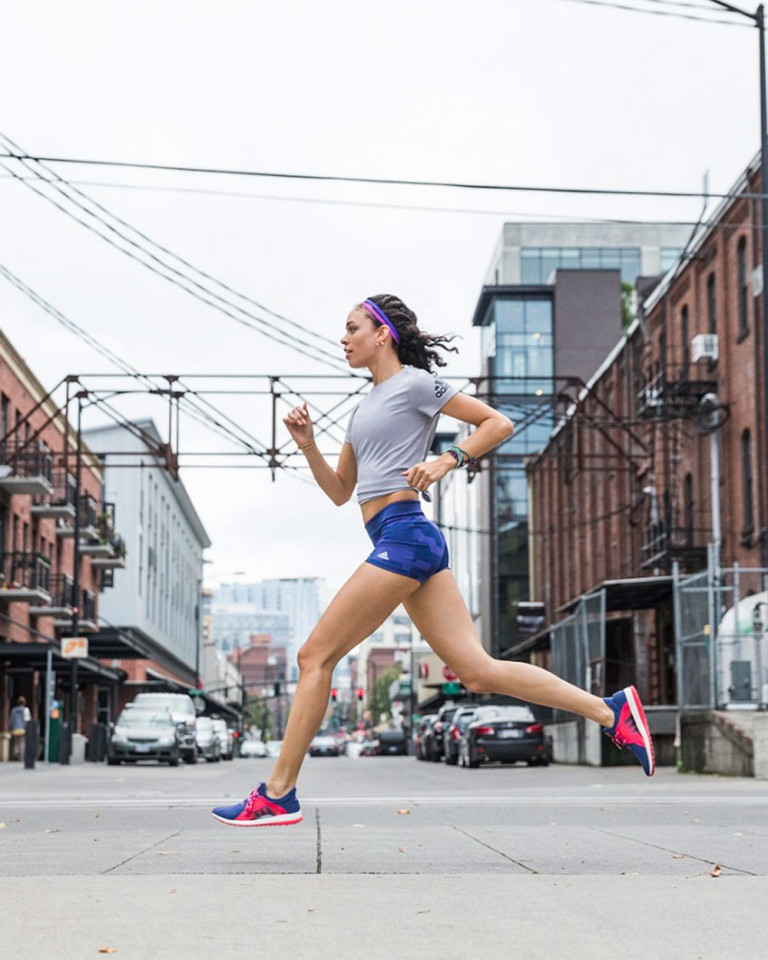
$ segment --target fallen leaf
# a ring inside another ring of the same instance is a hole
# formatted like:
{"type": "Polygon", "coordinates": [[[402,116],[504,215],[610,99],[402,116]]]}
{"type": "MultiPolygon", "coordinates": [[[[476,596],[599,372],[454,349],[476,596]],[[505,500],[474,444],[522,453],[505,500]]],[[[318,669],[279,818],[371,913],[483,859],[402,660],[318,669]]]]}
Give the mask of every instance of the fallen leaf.
{"type": "Polygon", "coordinates": [[[170,894],[174,894],[176,893],[176,889],[175,888],[170,891],[170,894]]]}
{"type": "Polygon", "coordinates": [[[49,828],[51,829],[46,829],[42,832],[45,834],[50,834],[54,833],[59,832],[59,828],[49,828]]]}
{"type": "Polygon", "coordinates": [[[398,847],[398,852],[406,852],[406,848],[400,847],[399,849],[398,847]]]}
{"type": "Polygon", "coordinates": [[[402,808],[404,809],[398,809],[397,813],[399,814],[397,815],[406,815],[410,814],[411,811],[408,809],[402,808]]]}
{"type": "Polygon", "coordinates": [[[166,851],[158,851],[157,850],[156,855],[161,856],[168,855],[170,854],[166,851]]]}
{"type": "Polygon", "coordinates": [[[106,954],[110,954],[116,952],[116,948],[114,947],[101,947],[103,948],[99,948],[99,953],[106,954]]]}
{"type": "Polygon", "coordinates": [[[685,857],[685,855],[678,854],[674,854],[673,857],[673,859],[684,859],[685,857]]]}
{"type": "Polygon", "coordinates": [[[709,875],[712,877],[716,878],[720,876],[722,872],[722,869],[719,864],[716,864],[714,868],[709,875]]]}
{"type": "Polygon", "coordinates": [[[93,815],[93,819],[97,819],[100,818],[100,814],[98,812],[93,815]]]}

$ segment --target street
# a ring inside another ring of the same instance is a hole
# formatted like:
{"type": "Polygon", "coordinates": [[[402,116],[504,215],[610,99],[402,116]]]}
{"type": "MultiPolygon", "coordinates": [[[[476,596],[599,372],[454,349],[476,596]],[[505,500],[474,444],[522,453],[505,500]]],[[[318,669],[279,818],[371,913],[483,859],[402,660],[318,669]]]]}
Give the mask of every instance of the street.
{"type": "Polygon", "coordinates": [[[120,958],[233,957],[255,950],[266,957],[477,957],[713,957],[721,953],[757,958],[765,955],[763,911],[767,891],[768,809],[765,782],[681,774],[664,767],[648,782],[637,769],[491,767],[470,770],[400,758],[340,758],[307,759],[300,790],[305,822],[285,829],[232,829],[217,824],[208,813],[214,803],[244,796],[268,772],[270,759],[178,767],[76,765],[26,771],[13,764],[0,765],[0,883],[4,953],[32,958],[85,958],[108,949],[120,958]]]}

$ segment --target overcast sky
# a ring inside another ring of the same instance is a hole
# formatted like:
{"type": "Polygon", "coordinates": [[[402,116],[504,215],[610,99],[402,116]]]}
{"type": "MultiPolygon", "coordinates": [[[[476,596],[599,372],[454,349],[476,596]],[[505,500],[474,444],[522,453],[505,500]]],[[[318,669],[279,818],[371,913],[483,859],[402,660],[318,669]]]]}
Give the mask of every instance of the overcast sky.
{"type": "MultiPolygon", "coordinates": [[[[759,138],[757,35],[755,29],[707,24],[559,0],[390,0],[386,5],[350,0],[259,2],[173,0],[28,0],[5,9],[0,62],[4,106],[0,131],[33,155],[284,172],[507,184],[698,191],[707,170],[712,191],[726,191],[758,148],[759,138]]],[[[695,219],[701,203],[691,199],[607,198],[318,183],[58,165],[55,170],[153,240],[273,310],[336,340],[352,304],[375,292],[397,292],[415,309],[425,329],[461,334],[461,354],[450,362],[449,373],[477,373],[480,344],[470,318],[504,219],[572,218],[695,219]]],[[[125,257],[0,169],[0,263],[141,372],[327,373],[332,371],[234,322],[125,257]]],[[[369,550],[356,505],[335,508],[319,491],[283,472],[273,484],[266,470],[189,469],[182,476],[213,542],[211,573],[245,570],[249,578],[320,575],[340,584],[369,550]]],[[[0,277],[0,326],[48,388],[68,374],[111,370],[108,363],[0,277]]],[[[268,411],[256,398],[210,398],[258,438],[269,439],[268,411]]],[[[222,441],[192,421],[182,421],[183,450],[221,449],[222,441]]],[[[154,416],[162,432],[168,416],[156,400],[115,401],[128,416],[154,416]]],[[[672,4],[626,0],[647,9],[672,10],[672,4]]]]}

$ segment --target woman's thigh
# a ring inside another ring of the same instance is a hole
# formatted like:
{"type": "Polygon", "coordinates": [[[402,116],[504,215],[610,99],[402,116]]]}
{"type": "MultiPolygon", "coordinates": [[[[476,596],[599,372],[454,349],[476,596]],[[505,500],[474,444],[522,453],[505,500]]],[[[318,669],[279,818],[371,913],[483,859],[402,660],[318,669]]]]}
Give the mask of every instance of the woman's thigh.
{"type": "Polygon", "coordinates": [[[368,563],[363,563],[336,594],[316,625],[300,652],[300,659],[335,665],[339,660],[379,627],[395,609],[421,586],[417,580],[379,568],[368,563]]]}
{"type": "Polygon", "coordinates": [[[490,665],[490,657],[484,649],[463,598],[450,571],[446,569],[431,578],[403,602],[411,619],[421,634],[441,660],[463,679],[474,677],[490,665]]]}

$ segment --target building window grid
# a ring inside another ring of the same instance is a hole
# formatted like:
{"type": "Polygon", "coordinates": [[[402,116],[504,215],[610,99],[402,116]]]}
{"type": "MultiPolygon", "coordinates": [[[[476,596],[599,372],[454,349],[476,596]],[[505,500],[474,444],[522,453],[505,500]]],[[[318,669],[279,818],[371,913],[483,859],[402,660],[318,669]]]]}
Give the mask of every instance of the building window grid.
{"type": "Polygon", "coordinates": [[[547,284],[554,270],[561,269],[587,270],[592,269],[620,269],[622,282],[634,283],[641,270],[641,249],[634,247],[575,247],[571,248],[559,247],[529,247],[521,249],[521,282],[525,284],[547,284]]]}

